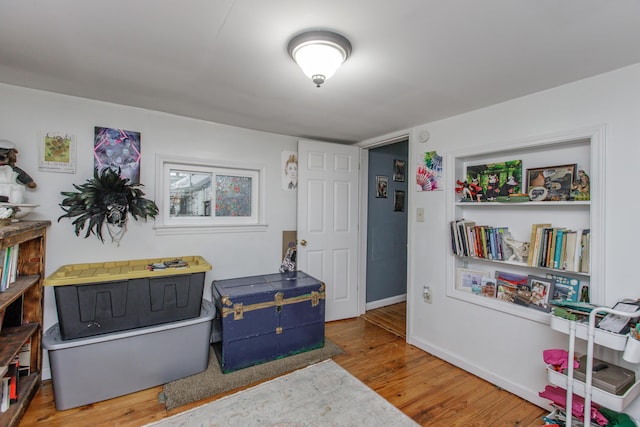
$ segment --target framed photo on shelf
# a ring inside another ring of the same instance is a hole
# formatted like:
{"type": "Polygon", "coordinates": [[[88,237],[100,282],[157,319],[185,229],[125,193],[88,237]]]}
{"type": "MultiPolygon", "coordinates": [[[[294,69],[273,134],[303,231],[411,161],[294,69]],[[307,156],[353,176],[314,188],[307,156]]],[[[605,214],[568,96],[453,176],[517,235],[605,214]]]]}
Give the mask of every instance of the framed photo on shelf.
{"type": "Polygon", "coordinates": [[[553,285],[550,291],[549,298],[549,302],[558,301],[568,301],[577,302],[579,298],[580,288],[580,279],[555,274],[547,273],[546,278],[554,280],[553,285]]]}
{"type": "Polygon", "coordinates": [[[394,193],[394,211],[399,212],[404,212],[405,210],[405,192],[401,190],[395,190],[394,193]]]}
{"type": "Polygon", "coordinates": [[[527,284],[532,296],[529,301],[529,307],[535,308],[544,311],[550,311],[549,302],[549,296],[554,286],[555,279],[544,277],[533,276],[529,275],[527,284]]]}
{"type": "Polygon", "coordinates": [[[376,176],[376,198],[387,198],[388,196],[388,177],[386,176],[376,176]]]}
{"type": "Polygon", "coordinates": [[[490,278],[490,273],[486,271],[473,270],[462,268],[458,268],[456,272],[456,289],[477,294],[482,294],[483,278],[486,285],[486,278],[490,278]]]}
{"type": "Polygon", "coordinates": [[[528,291],[527,283],[528,281],[528,276],[519,274],[501,271],[495,271],[496,287],[496,297],[500,300],[512,303],[517,303],[521,298],[522,291],[528,291]]]}
{"type": "Polygon", "coordinates": [[[393,180],[397,182],[404,182],[405,180],[405,172],[406,162],[402,160],[396,159],[394,161],[393,176],[393,180]]]}
{"type": "Polygon", "coordinates": [[[527,169],[526,173],[527,183],[527,191],[532,201],[563,201],[569,199],[572,187],[575,179],[577,166],[576,164],[567,164],[569,165],[553,166],[527,169]]]}

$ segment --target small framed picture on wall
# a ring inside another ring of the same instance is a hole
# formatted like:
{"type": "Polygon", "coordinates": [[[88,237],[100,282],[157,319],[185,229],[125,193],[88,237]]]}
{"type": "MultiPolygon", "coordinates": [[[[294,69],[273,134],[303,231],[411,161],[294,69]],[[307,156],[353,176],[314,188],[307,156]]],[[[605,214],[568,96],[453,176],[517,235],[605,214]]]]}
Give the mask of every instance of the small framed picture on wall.
{"type": "Polygon", "coordinates": [[[404,212],[405,210],[405,192],[400,190],[395,190],[394,193],[394,211],[399,212],[404,212]]]}
{"type": "Polygon", "coordinates": [[[393,180],[397,182],[404,182],[405,180],[405,172],[406,162],[402,160],[396,159],[394,160],[393,179],[393,180]]]}
{"type": "Polygon", "coordinates": [[[388,196],[388,177],[386,176],[376,176],[376,198],[387,198],[388,196]]]}

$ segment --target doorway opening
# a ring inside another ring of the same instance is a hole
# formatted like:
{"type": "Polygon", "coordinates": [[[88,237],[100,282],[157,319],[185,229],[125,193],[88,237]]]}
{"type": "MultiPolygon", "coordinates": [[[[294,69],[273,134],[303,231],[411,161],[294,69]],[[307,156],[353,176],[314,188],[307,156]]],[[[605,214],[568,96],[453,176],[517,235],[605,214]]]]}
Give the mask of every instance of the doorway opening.
{"type": "Polygon", "coordinates": [[[407,263],[408,213],[409,179],[407,175],[408,165],[408,138],[368,149],[367,240],[366,263],[366,311],[363,318],[402,336],[406,336],[407,263]]]}

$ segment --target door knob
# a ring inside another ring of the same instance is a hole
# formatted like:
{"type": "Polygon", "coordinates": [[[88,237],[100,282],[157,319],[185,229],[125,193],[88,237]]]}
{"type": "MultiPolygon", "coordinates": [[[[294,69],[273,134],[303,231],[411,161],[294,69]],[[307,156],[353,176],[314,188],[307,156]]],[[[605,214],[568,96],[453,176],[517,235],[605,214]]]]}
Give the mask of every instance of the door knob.
{"type": "Polygon", "coordinates": [[[307,241],[305,240],[301,240],[300,243],[301,246],[305,246],[307,245],[307,241]]]}

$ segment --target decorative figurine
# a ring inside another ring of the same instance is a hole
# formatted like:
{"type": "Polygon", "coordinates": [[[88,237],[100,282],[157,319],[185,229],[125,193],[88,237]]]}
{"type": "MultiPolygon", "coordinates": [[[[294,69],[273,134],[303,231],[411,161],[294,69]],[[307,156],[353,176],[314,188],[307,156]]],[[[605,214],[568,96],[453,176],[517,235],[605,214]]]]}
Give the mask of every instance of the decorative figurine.
{"type": "Polygon", "coordinates": [[[16,166],[18,149],[17,151],[15,144],[7,140],[0,140],[0,166],[9,166],[18,174],[16,180],[27,187],[33,189],[37,187],[37,185],[29,174],[20,168],[16,166]]]}
{"type": "Polygon", "coordinates": [[[571,195],[572,195],[574,200],[590,200],[590,179],[584,170],[578,170],[578,181],[572,185],[571,189],[572,189],[571,195]]]}
{"type": "Polygon", "coordinates": [[[477,179],[469,183],[467,180],[463,181],[457,180],[458,187],[456,187],[456,193],[462,193],[462,201],[474,201],[478,193],[482,191],[482,189],[477,183],[477,179]]]}
{"type": "Polygon", "coordinates": [[[515,260],[518,262],[524,262],[524,259],[528,257],[529,253],[530,243],[528,242],[518,241],[512,238],[508,235],[503,235],[503,242],[511,249],[513,253],[508,260],[515,260]]]}

